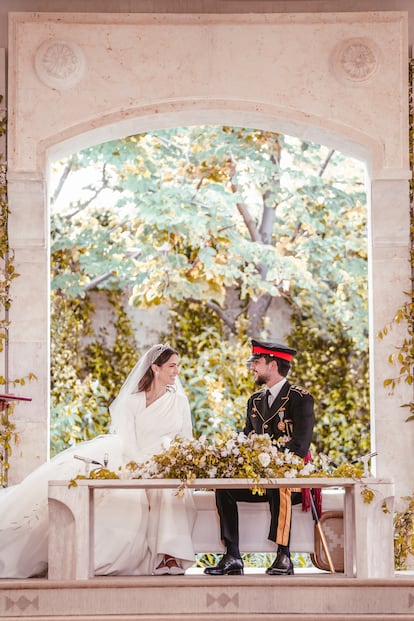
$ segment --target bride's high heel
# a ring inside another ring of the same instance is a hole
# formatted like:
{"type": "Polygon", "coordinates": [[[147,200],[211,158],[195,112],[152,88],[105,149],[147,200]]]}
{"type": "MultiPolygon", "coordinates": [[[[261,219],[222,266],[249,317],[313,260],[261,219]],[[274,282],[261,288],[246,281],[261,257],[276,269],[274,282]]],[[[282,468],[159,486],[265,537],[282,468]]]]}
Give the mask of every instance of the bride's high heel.
{"type": "Polygon", "coordinates": [[[180,565],[178,561],[174,557],[170,556],[166,556],[166,565],[168,566],[169,570],[169,574],[174,575],[182,575],[186,572],[185,571],[180,565]]]}
{"type": "Polygon", "coordinates": [[[161,561],[158,566],[154,569],[153,574],[156,575],[167,575],[165,574],[174,575],[182,575],[186,572],[179,564],[177,560],[173,557],[169,555],[164,555],[161,561]]]}

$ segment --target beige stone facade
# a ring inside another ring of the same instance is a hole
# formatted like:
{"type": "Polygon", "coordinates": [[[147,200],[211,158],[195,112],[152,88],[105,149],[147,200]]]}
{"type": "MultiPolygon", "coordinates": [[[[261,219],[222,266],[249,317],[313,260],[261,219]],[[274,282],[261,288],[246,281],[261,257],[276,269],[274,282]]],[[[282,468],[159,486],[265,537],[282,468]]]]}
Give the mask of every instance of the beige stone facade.
{"type": "Polygon", "coordinates": [[[20,377],[34,371],[39,379],[24,390],[34,402],[17,406],[15,415],[21,439],[20,449],[14,452],[12,480],[19,480],[48,457],[49,345],[47,168],[50,160],[83,147],[129,133],[182,124],[223,123],[281,131],[326,144],[360,158],[366,163],[370,205],[370,340],[373,428],[373,446],[378,451],[377,474],[396,479],[398,497],[412,492],[412,451],[414,430],[400,404],[412,401],[412,389],[402,385],[390,396],[382,385],[391,372],[386,358],[402,337],[396,330],[383,342],[375,335],[392,317],[410,285],[409,252],[408,62],[410,25],[414,16],[405,12],[408,3],[393,2],[392,11],[383,11],[385,2],[360,2],[356,13],[352,2],[169,2],[170,12],[161,12],[161,2],[89,2],[87,14],[82,3],[71,2],[71,13],[59,2],[3,2],[10,12],[0,14],[3,41],[7,29],[8,70],[8,170],[10,217],[9,233],[20,277],[14,282],[8,367],[10,377],[20,377]]]}

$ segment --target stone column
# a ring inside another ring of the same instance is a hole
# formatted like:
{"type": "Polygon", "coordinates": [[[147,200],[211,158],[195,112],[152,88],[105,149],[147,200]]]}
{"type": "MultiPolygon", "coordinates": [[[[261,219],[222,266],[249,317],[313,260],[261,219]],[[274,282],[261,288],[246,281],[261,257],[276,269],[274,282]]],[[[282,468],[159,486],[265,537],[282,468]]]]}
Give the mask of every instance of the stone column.
{"type": "Polygon", "coordinates": [[[9,240],[11,249],[15,256],[15,269],[19,275],[13,282],[11,292],[12,302],[10,313],[9,380],[25,378],[33,372],[38,379],[10,389],[16,394],[33,398],[30,403],[18,403],[15,407],[13,418],[20,440],[18,446],[12,446],[12,453],[9,460],[11,465],[9,479],[9,485],[18,482],[44,461],[49,452],[49,290],[48,229],[48,213],[45,207],[45,183],[41,176],[22,174],[14,174],[8,181],[8,196],[9,208],[13,215],[9,222],[9,240]]]}
{"type": "Polygon", "coordinates": [[[414,490],[412,476],[413,468],[414,422],[405,422],[410,410],[401,406],[413,400],[413,388],[404,383],[398,384],[393,393],[384,386],[384,380],[398,376],[399,367],[394,367],[388,362],[389,355],[395,353],[406,335],[407,325],[394,325],[382,341],[377,335],[384,327],[389,325],[399,307],[410,299],[403,293],[410,291],[409,236],[409,193],[407,180],[383,179],[373,179],[371,185],[371,211],[369,235],[371,239],[370,274],[371,328],[370,350],[371,366],[371,411],[373,448],[379,453],[376,459],[376,473],[378,477],[392,478],[395,482],[396,490],[395,498],[397,510],[401,496],[412,494],[414,490]]]}

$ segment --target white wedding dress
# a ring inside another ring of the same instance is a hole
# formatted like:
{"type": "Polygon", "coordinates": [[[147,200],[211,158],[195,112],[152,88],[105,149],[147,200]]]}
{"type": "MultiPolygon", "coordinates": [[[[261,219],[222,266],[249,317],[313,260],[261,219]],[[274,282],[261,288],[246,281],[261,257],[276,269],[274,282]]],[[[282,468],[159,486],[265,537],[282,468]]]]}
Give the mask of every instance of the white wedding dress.
{"type": "MultiPolygon", "coordinates": [[[[39,467],[18,484],[0,491],[0,578],[23,578],[47,574],[48,538],[48,509],[47,500],[49,480],[69,480],[85,472],[85,464],[73,456],[80,455],[102,463],[106,453],[109,459],[107,468],[115,471],[130,460],[141,462],[162,451],[175,435],[192,436],[190,412],[187,399],[183,393],[168,392],[149,407],[145,407],[145,394],[140,392],[128,396],[128,408],[121,407],[126,416],[115,416],[112,433],[76,445],[62,452],[39,467]]],[[[134,575],[151,574],[165,552],[181,560],[183,567],[187,568],[195,562],[191,538],[195,515],[191,493],[180,499],[173,490],[155,491],[147,494],[144,490],[100,490],[95,497],[95,574],[100,575],[134,575]]]]}

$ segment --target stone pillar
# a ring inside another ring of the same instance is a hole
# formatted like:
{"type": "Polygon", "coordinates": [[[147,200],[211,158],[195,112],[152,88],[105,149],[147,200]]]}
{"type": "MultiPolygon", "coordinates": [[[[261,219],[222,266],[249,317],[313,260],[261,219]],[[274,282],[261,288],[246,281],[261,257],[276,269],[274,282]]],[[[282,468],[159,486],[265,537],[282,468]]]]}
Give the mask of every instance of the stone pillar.
{"type": "MultiPolygon", "coordinates": [[[[0,120],[6,117],[6,100],[5,96],[6,90],[6,80],[5,57],[5,49],[0,47],[0,95],[4,96],[0,104],[0,120]]],[[[0,165],[1,167],[0,172],[1,176],[5,170],[7,158],[6,151],[6,135],[0,137],[0,165]]],[[[5,351],[3,345],[3,352],[0,353],[0,375],[5,376],[6,374],[6,360],[5,351]]],[[[0,308],[1,320],[5,319],[4,313],[5,309],[2,307],[0,308]]],[[[3,269],[2,263],[0,266],[3,269]]]]}
{"type": "Polygon", "coordinates": [[[30,403],[18,403],[15,407],[13,418],[20,440],[18,446],[12,446],[12,453],[9,460],[11,465],[9,479],[9,485],[18,482],[44,461],[49,452],[49,287],[49,267],[47,238],[48,234],[48,213],[45,207],[45,180],[40,176],[20,174],[8,179],[8,195],[9,209],[13,215],[9,223],[9,238],[10,246],[15,255],[15,268],[19,276],[13,282],[11,292],[12,302],[10,313],[9,380],[25,378],[32,372],[37,376],[36,380],[14,388],[15,394],[33,398],[30,403]]]}
{"type": "Polygon", "coordinates": [[[403,340],[407,329],[406,325],[394,325],[382,341],[377,335],[384,327],[389,325],[399,307],[410,299],[404,293],[410,290],[409,235],[409,193],[407,180],[377,179],[371,182],[370,263],[371,337],[370,341],[371,373],[371,410],[373,450],[379,452],[376,461],[376,476],[394,479],[396,487],[395,501],[397,510],[401,496],[412,494],[414,490],[412,476],[413,467],[414,423],[405,421],[409,414],[409,410],[400,406],[413,400],[413,388],[404,383],[398,385],[392,395],[389,389],[384,387],[384,380],[398,375],[399,369],[388,362],[389,355],[394,353],[403,340]]]}

